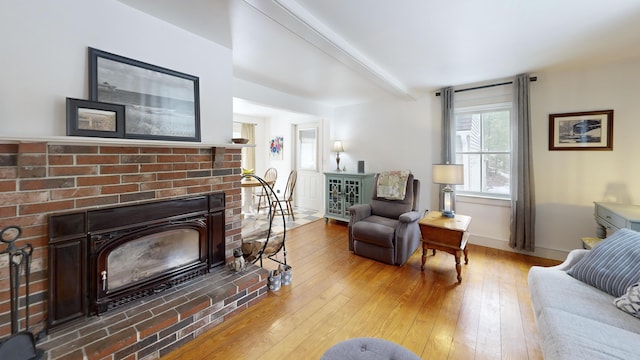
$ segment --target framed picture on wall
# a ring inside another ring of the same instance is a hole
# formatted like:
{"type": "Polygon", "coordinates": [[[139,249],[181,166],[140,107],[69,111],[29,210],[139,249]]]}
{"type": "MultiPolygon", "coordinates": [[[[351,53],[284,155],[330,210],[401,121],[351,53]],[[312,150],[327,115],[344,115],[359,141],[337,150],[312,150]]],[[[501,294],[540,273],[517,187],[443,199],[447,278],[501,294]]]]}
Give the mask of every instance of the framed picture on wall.
{"type": "Polygon", "coordinates": [[[549,150],[602,150],[609,151],[613,150],[613,110],[601,110],[598,111],[549,114],[549,150]]]}
{"type": "Polygon", "coordinates": [[[89,47],[89,91],[91,100],[125,105],[126,117],[125,138],[188,141],[200,141],[199,78],[194,76],[95,49],[89,47]]]}
{"type": "Polygon", "coordinates": [[[118,138],[123,138],[125,125],[125,105],[91,101],[71,98],[66,98],[67,125],[67,136],[74,136],[101,137],[118,138]]]}
{"type": "Polygon", "coordinates": [[[269,150],[272,158],[282,160],[283,158],[284,139],[283,136],[276,136],[270,141],[269,150]]]}

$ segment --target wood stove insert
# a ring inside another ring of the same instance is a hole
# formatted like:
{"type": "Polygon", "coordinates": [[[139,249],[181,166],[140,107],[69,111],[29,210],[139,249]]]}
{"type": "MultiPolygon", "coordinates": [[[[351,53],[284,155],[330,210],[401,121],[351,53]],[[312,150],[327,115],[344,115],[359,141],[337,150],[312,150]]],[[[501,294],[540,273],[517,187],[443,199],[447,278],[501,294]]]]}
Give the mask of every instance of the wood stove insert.
{"type": "Polygon", "coordinates": [[[50,216],[49,223],[49,314],[47,323],[50,328],[87,316],[101,313],[144,297],[151,295],[206,274],[212,267],[223,265],[225,261],[225,222],[224,218],[225,200],[224,192],[205,195],[139,204],[77,212],[50,216]]]}

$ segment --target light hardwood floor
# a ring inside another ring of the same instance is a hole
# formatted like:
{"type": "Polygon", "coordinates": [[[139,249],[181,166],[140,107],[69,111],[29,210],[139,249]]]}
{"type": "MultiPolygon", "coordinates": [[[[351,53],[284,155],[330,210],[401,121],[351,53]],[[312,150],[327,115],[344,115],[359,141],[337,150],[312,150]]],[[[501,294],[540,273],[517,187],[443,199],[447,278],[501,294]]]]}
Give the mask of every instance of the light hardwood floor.
{"type": "MultiPolygon", "coordinates": [[[[356,337],[378,337],[400,344],[424,359],[542,359],[527,286],[527,272],[532,265],[552,266],[559,262],[469,245],[469,264],[462,267],[462,284],[457,284],[454,257],[442,251],[428,257],[424,272],[420,272],[421,250],[417,251],[403,267],[391,266],[354,255],[348,251],[346,224],[318,220],[287,232],[288,263],[293,266],[293,283],[276,292],[270,292],[264,300],[169,354],[162,359],[319,359],[328,348],[341,341],[356,337]]],[[[268,259],[264,267],[274,267],[268,259]]]]}

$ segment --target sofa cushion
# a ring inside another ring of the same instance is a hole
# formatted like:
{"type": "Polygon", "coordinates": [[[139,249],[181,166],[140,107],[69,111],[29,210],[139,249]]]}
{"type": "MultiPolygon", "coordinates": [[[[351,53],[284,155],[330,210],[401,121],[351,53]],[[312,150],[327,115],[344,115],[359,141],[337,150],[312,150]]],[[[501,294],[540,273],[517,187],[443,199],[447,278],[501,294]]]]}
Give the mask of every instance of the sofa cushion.
{"type": "Polygon", "coordinates": [[[629,287],[626,293],[619,297],[614,300],[616,307],[636,317],[640,318],[640,283],[636,283],[629,287]]]}
{"type": "Polygon", "coordinates": [[[392,248],[394,245],[395,230],[399,220],[384,218],[377,216],[372,216],[353,224],[352,231],[354,239],[386,248],[392,248]]]}
{"type": "Polygon", "coordinates": [[[614,297],[592,286],[577,280],[563,271],[552,268],[535,266],[531,268],[528,279],[532,306],[537,318],[545,308],[553,308],[584,317],[588,317],[596,321],[633,332],[640,333],[640,321],[616,308],[613,304],[614,297]]]}
{"type": "Polygon", "coordinates": [[[627,288],[633,284],[640,281],[640,233],[627,229],[621,229],[595,246],[593,250],[582,258],[579,262],[566,272],[573,277],[617,297],[625,293],[627,288]]]}
{"type": "MultiPolygon", "coordinates": [[[[537,319],[538,331],[544,360],[579,359],[587,359],[591,360],[604,359],[633,359],[638,357],[638,333],[605,324],[589,318],[569,313],[562,310],[551,308],[545,308],[537,319]]],[[[632,317],[625,315],[627,317],[639,321],[632,317]]]]}

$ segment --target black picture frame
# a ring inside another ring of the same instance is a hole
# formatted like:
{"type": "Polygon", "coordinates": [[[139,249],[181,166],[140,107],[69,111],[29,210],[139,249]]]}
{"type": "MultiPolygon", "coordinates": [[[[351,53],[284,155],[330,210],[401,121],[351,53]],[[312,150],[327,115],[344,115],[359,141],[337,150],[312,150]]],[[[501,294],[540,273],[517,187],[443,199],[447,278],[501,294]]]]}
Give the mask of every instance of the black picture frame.
{"type": "Polygon", "coordinates": [[[97,137],[114,138],[123,138],[125,134],[125,106],[118,104],[100,102],[70,98],[66,98],[67,127],[67,136],[74,136],[97,137]]]}
{"type": "Polygon", "coordinates": [[[91,100],[125,105],[126,115],[125,138],[157,140],[192,141],[199,142],[201,138],[199,92],[199,78],[194,76],[110,53],[89,47],[88,51],[89,61],[89,94],[91,100]]]}
{"type": "Polygon", "coordinates": [[[549,150],[588,150],[613,151],[613,110],[597,110],[599,111],[576,112],[552,114],[549,115],[549,150]]]}

